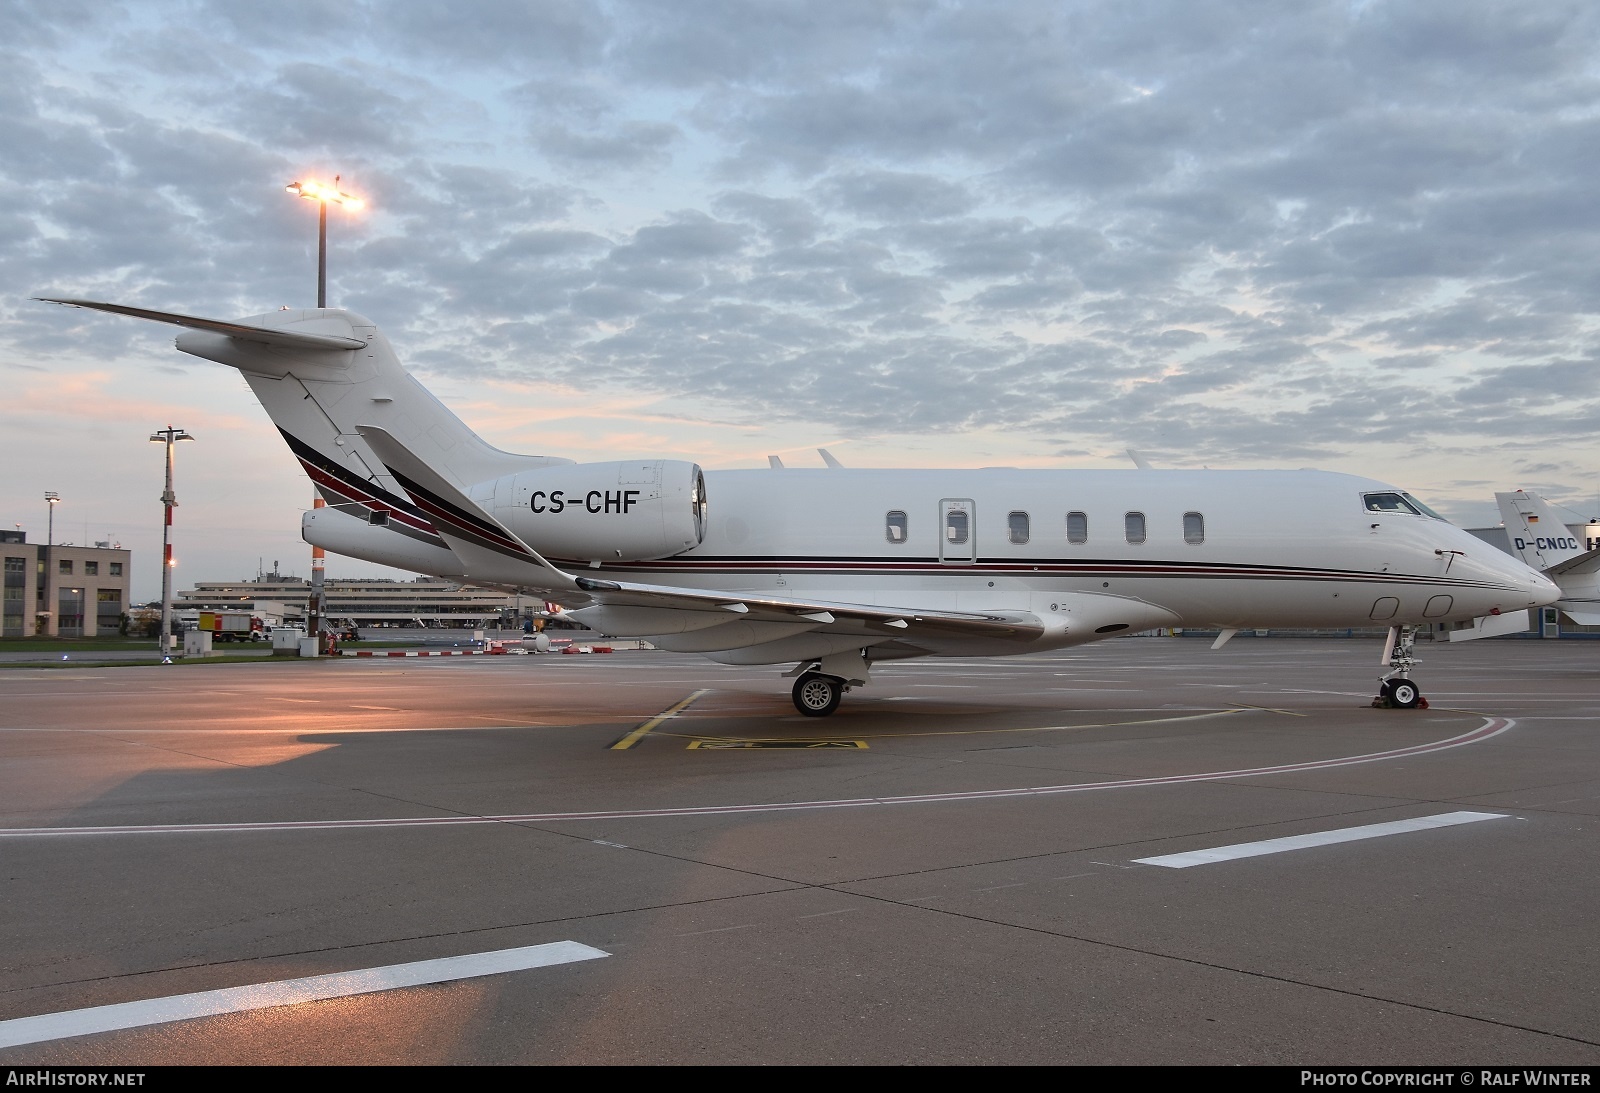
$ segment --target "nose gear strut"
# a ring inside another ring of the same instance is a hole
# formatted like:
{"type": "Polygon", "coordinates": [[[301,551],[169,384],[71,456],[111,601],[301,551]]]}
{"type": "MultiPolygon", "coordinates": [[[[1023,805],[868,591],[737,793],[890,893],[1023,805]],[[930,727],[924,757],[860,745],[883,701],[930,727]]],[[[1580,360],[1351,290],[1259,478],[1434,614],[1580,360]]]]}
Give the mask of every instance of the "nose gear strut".
{"type": "Polygon", "coordinates": [[[1375,708],[1428,709],[1430,704],[1410,677],[1418,661],[1415,655],[1415,636],[1418,628],[1413,625],[1389,627],[1385,648],[1379,664],[1391,669],[1380,678],[1379,694],[1370,703],[1375,708]]]}

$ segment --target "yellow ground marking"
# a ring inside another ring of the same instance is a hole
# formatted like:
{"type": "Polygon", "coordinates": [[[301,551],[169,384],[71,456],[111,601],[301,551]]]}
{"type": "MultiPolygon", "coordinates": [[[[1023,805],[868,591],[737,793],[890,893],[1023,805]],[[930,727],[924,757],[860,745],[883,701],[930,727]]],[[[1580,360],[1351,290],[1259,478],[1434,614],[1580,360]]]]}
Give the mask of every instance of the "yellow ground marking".
{"type": "MultiPolygon", "coordinates": [[[[1249,709],[1237,708],[1173,717],[1118,722],[1047,726],[911,732],[892,732],[860,734],[864,739],[890,739],[943,736],[1067,731],[1103,728],[1117,728],[1170,723],[1216,718],[1246,713],[1254,709],[1266,711],[1265,707],[1250,707],[1249,709]]],[[[750,741],[745,738],[721,738],[669,733],[662,733],[657,735],[691,740],[689,747],[705,748],[713,744],[737,746],[749,743],[761,744],[763,741],[750,741]]],[[[838,738],[816,738],[815,743],[825,743],[838,738]]],[[[787,746],[795,746],[797,742],[792,739],[785,742],[787,746]]]]}
{"type": "Polygon", "coordinates": [[[697,700],[710,692],[710,688],[696,691],[672,707],[641,725],[611,745],[610,750],[627,750],[631,748],[663,722],[676,716],[697,700]]]}
{"type": "Polygon", "coordinates": [[[1246,709],[1260,710],[1293,716],[1297,716],[1304,717],[1309,715],[1303,713],[1256,705],[1240,703],[1234,703],[1235,706],[1246,709]]]}

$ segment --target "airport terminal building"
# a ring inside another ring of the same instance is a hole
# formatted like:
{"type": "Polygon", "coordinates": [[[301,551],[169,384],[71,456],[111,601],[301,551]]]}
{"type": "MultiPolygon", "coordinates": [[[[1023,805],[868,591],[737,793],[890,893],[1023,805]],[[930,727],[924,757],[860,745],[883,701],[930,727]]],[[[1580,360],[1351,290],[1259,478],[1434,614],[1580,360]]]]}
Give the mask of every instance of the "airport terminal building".
{"type": "MultiPolygon", "coordinates": [[[[541,611],[544,603],[536,598],[514,596],[500,591],[461,585],[434,578],[420,577],[411,581],[380,579],[324,579],[324,614],[330,619],[363,627],[481,628],[503,622],[509,626],[524,615],[541,611]]],[[[176,593],[174,607],[180,613],[205,610],[250,610],[253,614],[276,616],[287,625],[303,624],[311,589],[310,579],[271,573],[249,580],[229,582],[197,582],[194,588],[176,593]]]]}
{"type": "Polygon", "coordinates": [[[3,598],[0,602],[0,636],[94,637],[118,634],[129,602],[130,551],[105,542],[91,546],[29,544],[21,530],[0,531],[0,555],[4,564],[3,598]]]}

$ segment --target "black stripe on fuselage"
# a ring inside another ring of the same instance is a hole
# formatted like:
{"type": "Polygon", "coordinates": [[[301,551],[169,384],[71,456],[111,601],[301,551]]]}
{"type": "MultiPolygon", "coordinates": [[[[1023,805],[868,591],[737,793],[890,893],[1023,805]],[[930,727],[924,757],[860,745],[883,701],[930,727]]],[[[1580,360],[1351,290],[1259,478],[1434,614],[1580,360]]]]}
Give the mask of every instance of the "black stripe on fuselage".
{"type": "Polygon", "coordinates": [[[374,500],[393,510],[411,515],[425,523],[428,519],[421,509],[410,500],[394,494],[375,483],[361,477],[338,462],[327,459],[321,452],[300,440],[280,427],[280,433],[292,451],[303,463],[320,471],[341,485],[353,488],[360,492],[346,495],[355,501],[374,500]]]}
{"type": "Polygon", "coordinates": [[[532,560],[525,550],[502,530],[482,517],[464,510],[414,482],[390,466],[389,471],[400,485],[418,501],[434,520],[449,524],[452,531],[485,547],[523,561],[532,560]]]}
{"type": "Polygon", "coordinates": [[[933,558],[888,558],[868,556],[817,557],[683,557],[600,566],[605,573],[693,574],[738,575],[770,573],[827,573],[843,575],[873,575],[961,573],[1025,576],[1076,576],[1085,577],[1247,579],[1357,583],[1389,583],[1461,588],[1511,588],[1497,583],[1441,576],[1251,564],[1158,560],[1100,559],[1039,559],[945,563],[933,558]]]}

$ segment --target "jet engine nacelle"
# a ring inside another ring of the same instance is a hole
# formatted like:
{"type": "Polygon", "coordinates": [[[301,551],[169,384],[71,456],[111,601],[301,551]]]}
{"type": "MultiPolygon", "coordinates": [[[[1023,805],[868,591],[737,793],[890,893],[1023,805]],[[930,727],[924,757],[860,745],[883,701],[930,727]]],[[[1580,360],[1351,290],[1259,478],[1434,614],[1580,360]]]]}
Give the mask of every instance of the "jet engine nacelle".
{"type": "Polygon", "coordinates": [[[701,469],[693,463],[662,460],[576,464],[535,469],[503,477],[493,483],[494,515],[541,555],[556,560],[601,561],[638,561],[671,556],[699,545],[705,534],[705,487],[701,469]]]}

